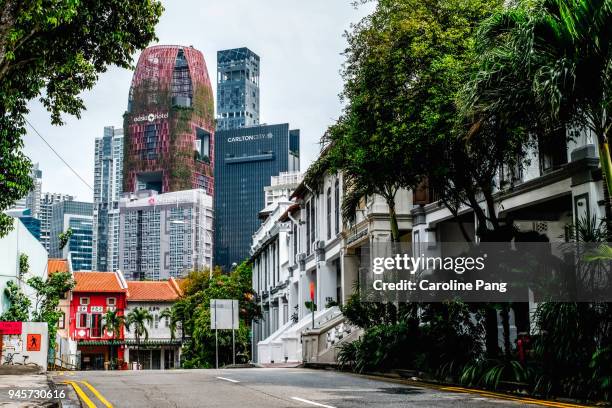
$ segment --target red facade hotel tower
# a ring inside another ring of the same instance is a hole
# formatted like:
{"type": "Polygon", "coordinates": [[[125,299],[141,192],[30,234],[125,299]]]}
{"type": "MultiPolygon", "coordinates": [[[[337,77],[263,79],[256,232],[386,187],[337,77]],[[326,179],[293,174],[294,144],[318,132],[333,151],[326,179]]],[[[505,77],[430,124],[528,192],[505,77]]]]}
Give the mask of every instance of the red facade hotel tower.
{"type": "Polygon", "coordinates": [[[206,190],[212,196],[214,192],[214,131],[215,127],[213,94],[206,64],[202,53],[192,47],[161,45],[147,48],[140,56],[131,84],[127,111],[124,116],[124,161],[123,186],[125,193],[145,189],[152,189],[162,193],[199,188],[206,190]]]}

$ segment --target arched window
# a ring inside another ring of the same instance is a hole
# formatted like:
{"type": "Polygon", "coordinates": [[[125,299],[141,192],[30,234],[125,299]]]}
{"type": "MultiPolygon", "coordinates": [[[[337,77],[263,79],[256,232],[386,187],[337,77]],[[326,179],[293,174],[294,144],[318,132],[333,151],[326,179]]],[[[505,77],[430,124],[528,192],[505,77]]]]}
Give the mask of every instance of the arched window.
{"type": "Polygon", "coordinates": [[[326,201],[326,208],[327,212],[326,223],[327,239],[329,240],[331,239],[332,223],[331,225],[332,207],[332,195],[331,188],[330,186],[327,190],[326,201]]]}
{"type": "Polygon", "coordinates": [[[340,231],[340,192],[339,179],[336,179],[335,184],[334,198],[335,206],[335,232],[337,235],[340,231]]]}

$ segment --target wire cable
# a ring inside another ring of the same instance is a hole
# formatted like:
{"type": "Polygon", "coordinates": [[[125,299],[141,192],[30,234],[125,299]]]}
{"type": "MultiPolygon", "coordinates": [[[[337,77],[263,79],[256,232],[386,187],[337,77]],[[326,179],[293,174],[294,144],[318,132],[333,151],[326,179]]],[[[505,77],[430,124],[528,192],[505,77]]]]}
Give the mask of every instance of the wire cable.
{"type": "Polygon", "coordinates": [[[75,175],[91,190],[95,190],[93,188],[84,178],[80,176],[76,170],[67,163],[67,161],[62,158],[62,157],[53,147],[27,119],[25,119],[26,122],[32,129],[55,154],[72,172],[75,175]]]}

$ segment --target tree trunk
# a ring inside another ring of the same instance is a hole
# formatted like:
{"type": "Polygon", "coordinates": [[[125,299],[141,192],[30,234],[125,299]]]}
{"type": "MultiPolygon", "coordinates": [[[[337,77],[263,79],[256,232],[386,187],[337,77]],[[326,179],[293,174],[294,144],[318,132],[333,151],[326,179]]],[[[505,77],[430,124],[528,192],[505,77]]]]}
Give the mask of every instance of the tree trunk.
{"type": "Polygon", "coordinates": [[[396,212],[395,207],[395,201],[394,197],[390,198],[387,198],[386,201],[389,208],[390,225],[391,231],[391,238],[392,242],[400,242],[400,235],[396,212]]]}
{"type": "Polygon", "coordinates": [[[497,317],[497,313],[495,309],[490,305],[485,305],[485,332],[486,352],[488,357],[493,358],[497,357],[498,353],[498,336],[497,317]]]}
{"type": "Polygon", "coordinates": [[[508,303],[503,303],[500,313],[502,322],[503,331],[504,349],[504,354],[509,357],[511,353],[510,330],[510,318],[509,311],[510,313],[510,308],[508,303]]]}

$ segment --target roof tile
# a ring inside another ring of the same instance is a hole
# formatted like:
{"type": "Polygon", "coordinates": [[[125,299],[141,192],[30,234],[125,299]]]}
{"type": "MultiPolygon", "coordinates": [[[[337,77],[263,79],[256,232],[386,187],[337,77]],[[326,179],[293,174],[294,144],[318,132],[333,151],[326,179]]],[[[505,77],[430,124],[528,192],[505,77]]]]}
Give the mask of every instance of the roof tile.
{"type": "Polygon", "coordinates": [[[176,301],[180,296],[180,290],[172,278],[167,281],[128,281],[128,301],[176,301]]]}
{"type": "Polygon", "coordinates": [[[76,285],[72,292],[126,292],[126,289],[122,288],[115,272],[98,272],[88,271],[74,272],[74,278],[76,282],[76,285]]]}

